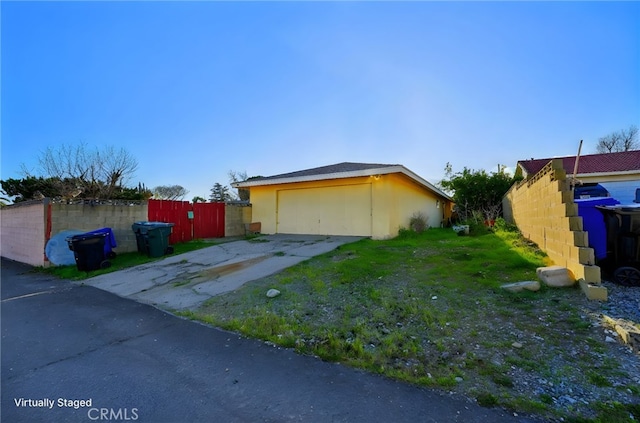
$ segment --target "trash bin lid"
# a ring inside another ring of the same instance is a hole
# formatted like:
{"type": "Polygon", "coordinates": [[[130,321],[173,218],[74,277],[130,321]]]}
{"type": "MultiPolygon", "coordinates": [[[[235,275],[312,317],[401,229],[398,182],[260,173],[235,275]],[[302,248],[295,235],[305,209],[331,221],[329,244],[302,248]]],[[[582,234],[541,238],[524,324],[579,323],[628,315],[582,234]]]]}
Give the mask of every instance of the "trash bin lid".
{"type": "Polygon", "coordinates": [[[87,233],[84,233],[72,236],[66,239],[69,240],[69,238],[72,242],[75,241],[88,239],[99,238],[104,238],[109,234],[105,233],[96,233],[91,232],[87,233]]]}
{"type": "Polygon", "coordinates": [[[176,225],[174,223],[160,222],[135,222],[132,226],[132,230],[139,233],[144,234],[148,233],[148,231],[161,228],[172,227],[176,225]]]}

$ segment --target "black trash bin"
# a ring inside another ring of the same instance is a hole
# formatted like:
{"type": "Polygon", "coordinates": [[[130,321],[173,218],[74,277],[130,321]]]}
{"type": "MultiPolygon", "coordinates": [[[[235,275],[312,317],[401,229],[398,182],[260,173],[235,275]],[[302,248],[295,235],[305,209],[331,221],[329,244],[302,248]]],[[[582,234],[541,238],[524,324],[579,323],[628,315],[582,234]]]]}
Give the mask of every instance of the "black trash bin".
{"type": "Polygon", "coordinates": [[[92,271],[110,267],[111,263],[107,259],[105,251],[106,239],[109,233],[103,232],[96,233],[87,233],[73,236],[67,239],[69,249],[73,251],[78,270],[83,271],[92,271]]]}
{"type": "Polygon", "coordinates": [[[105,256],[109,259],[114,259],[117,255],[113,249],[117,247],[115,236],[113,232],[112,228],[107,227],[88,232],[87,234],[99,234],[103,233],[106,235],[105,240],[105,249],[104,247],[105,256]]]}
{"type": "Polygon", "coordinates": [[[136,222],[132,225],[132,229],[136,235],[137,248],[140,253],[146,254],[150,257],[161,257],[167,254],[173,253],[173,248],[169,244],[169,237],[172,231],[173,223],[157,222],[136,222]]]}

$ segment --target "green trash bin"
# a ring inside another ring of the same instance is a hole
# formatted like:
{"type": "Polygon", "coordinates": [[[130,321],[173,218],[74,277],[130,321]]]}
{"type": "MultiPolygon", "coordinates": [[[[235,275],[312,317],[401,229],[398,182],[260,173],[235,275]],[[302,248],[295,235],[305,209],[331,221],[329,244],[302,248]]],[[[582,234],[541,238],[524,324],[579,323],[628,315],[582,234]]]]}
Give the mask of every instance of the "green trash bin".
{"type": "Polygon", "coordinates": [[[141,222],[136,222],[132,225],[132,229],[136,235],[137,251],[140,253],[147,255],[149,254],[148,243],[148,238],[147,234],[148,228],[148,222],[140,221],[141,222]]]}
{"type": "Polygon", "coordinates": [[[136,239],[138,251],[151,257],[161,257],[167,254],[173,253],[173,248],[169,244],[169,237],[172,232],[173,223],[157,222],[136,222],[132,225],[132,229],[136,235],[136,239]]]}

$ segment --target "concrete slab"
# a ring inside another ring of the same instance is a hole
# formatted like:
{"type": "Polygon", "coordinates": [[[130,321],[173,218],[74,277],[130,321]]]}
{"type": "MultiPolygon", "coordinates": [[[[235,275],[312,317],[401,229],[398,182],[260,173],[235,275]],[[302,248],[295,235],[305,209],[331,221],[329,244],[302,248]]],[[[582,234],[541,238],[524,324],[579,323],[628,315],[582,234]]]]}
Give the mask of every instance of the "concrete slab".
{"type": "Polygon", "coordinates": [[[117,295],[170,310],[182,310],[196,308],[213,296],[235,290],[248,282],[272,275],[309,258],[329,252],[345,244],[358,241],[363,237],[276,234],[278,235],[266,235],[250,240],[242,240],[216,245],[184,254],[170,256],[158,261],[88,279],[81,283],[111,292],[117,295]]]}
{"type": "Polygon", "coordinates": [[[193,288],[197,293],[206,295],[207,298],[237,289],[243,285],[246,281],[255,280],[277,273],[300,262],[308,259],[309,257],[291,256],[275,256],[249,267],[219,278],[201,283],[193,288]]]}

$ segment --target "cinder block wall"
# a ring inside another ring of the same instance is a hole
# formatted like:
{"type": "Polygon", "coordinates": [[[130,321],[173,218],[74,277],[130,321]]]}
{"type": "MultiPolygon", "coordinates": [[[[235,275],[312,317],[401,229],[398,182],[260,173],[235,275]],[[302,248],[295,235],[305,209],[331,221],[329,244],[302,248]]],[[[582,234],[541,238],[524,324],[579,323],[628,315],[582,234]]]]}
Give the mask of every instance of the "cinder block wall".
{"type": "Polygon", "coordinates": [[[583,229],[582,218],[578,216],[578,207],[573,201],[573,196],[560,159],[553,159],[540,172],[531,178],[513,186],[503,198],[504,219],[517,225],[523,235],[538,245],[555,264],[568,268],[576,278],[592,283],[601,283],[600,268],[595,265],[594,249],[588,247],[588,234],[583,229]]]}
{"type": "Polygon", "coordinates": [[[148,209],[147,204],[77,204],[53,203],[51,213],[51,237],[62,231],[73,229],[83,231],[89,231],[105,227],[113,228],[117,246],[115,251],[119,253],[137,251],[136,239],[131,227],[135,221],[148,221],[148,209]]]}
{"type": "MultiPolygon", "coordinates": [[[[4,257],[35,266],[41,266],[50,264],[45,258],[46,241],[51,237],[65,230],[89,231],[105,227],[112,228],[117,241],[116,253],[137,251],[136,239],[131,227],[135,221],[148,221],[148,203],[138,204],[117,203],[113,204],[87,203],[72,204],[51,202],[46,199],[42,201],[25,202],[0,208],[0,254],[4,257]]],[[[225,236],[245,236],[245,224],[251,223],[252,209],[251,205],[238,205],[228,204],[226,208],[225,236]]]]}
{"type": "Polygon", "coordinates": [[[245,224],[251,223],[252,215],[252,209],[251,205],[231,204],[225,204],[225,236],[245,236],[245,224]]]}
{"type": "Polygon", "coordinates": [[[0,255],[7,258],[34,266],[45,266],[44,252],[46,232],[47,201],[30,201],[0,208],[0,255]]]}

